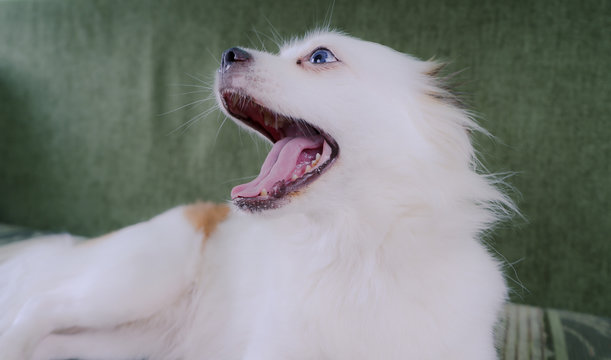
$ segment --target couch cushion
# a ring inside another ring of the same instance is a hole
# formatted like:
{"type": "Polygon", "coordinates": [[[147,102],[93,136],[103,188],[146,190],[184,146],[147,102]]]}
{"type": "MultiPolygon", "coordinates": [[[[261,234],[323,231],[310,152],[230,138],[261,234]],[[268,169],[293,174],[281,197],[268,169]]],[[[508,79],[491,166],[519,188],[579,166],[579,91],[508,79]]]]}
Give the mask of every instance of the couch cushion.
{"type": "Polygon", "coordinates": [[[611,359],[611,318],[599,317],[586,314],[514,304],[508,304],[505,308],[505,314],[497,332],[497,342],[501,359],[540,360],[552,358],[556,360],[576,359],[580,360],[595,359],[611,359]]]}
{"type": "Polygon", "coordinates": [[[40,231],[29,229],[24,227],[0,223],[0,245],[2,245],[18,241],[23,240],[29,239],[35,237],[50,234],[47,232],[40,231]]]}

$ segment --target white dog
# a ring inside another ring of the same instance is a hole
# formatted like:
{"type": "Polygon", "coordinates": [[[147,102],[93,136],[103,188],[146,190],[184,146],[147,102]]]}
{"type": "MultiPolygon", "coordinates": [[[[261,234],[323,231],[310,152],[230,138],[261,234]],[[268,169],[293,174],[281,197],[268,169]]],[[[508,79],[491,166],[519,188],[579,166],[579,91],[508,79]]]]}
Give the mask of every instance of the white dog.
{"type": "Polygon", "coordinates": [[[437,76],[441,64],[416,59],[383,46],[331,32],[317,32],[285,45],[277,55],[234,47],[224,52],[216,83],[216,95],[225,112],[239,124],[262,135],[274,144],[256,179],[232,189],[233,211],[224,205],[198,204],[172,209],[144,223],[137,224],[95,240],[84,242],[61,236],[31,244],[3,263],[0,273],[0,359],[127,359],[174,360],[228,359],[269,360],[310,359],[496,359],[493,330],[507,293],[500,264],[481,243],[480,236],[513,205],[495,186],[493,177],[479,173],[469,132],[479,129],[437,76]]]}

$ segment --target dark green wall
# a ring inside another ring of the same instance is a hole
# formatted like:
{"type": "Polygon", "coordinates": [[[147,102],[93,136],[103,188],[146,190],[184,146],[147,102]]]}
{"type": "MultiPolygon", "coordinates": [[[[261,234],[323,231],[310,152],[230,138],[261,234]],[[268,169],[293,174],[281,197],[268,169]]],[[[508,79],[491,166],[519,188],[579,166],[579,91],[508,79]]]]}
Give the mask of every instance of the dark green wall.
{"type": "MultiPolygon", "coordinates": [[[[282,36],[294,36],[323,23],[331,1],[139,1],[52,0],[54,1],[0,1],[0,221],[91,236],[144,219],[173,205],[200,199],[227,200],[229,189],[243,177],[256,174],[267,147],[238,129],[215,111],[188,126],[180,127],[212,106],[211,100],[161,115],[209,95],[206,89],[192,86],[209,86],[221,51],[233,45],[260,46],[259,36],[267,47],[273,47],[270,22],[282,36]]],[[[375,41],[424,58],[436,57],[451,60],[451,71],[465,69],[459,78],[469,104],[481,117],[480,122],[498,138],[495,142],[480,136],[476,140],[490,170],[517,173],[509,180],[521,194],[515,196],[526,218],[499,228],[490,243],[510,261],[528,292],[515,285],[514,300],[611,316],[611,238],[611,140],[609,75],[611,15],[608,1],[412,1],[336,0],[332,25],[353,35],[375,41]]]]}

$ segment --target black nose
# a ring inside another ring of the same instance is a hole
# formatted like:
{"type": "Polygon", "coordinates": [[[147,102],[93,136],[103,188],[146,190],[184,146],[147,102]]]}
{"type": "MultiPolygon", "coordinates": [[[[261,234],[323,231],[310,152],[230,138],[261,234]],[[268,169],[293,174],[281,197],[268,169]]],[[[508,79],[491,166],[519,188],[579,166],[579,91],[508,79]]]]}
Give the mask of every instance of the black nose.
{"type": "Polygon", "coordinates": [[[247,52],[237,47],[234,47],[227,50],[222,54],[221,67],[221,71],[225,71],[229,69],[230,66],[237,62],[246,62],[252,59],[251,55],[247,52]]]}

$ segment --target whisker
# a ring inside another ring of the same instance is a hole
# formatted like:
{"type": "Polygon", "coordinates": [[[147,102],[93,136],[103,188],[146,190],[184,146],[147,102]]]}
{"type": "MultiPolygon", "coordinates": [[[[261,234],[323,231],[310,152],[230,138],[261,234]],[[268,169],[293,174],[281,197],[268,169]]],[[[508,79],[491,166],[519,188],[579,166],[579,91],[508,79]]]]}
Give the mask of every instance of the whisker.
{"type": "Polygon", "coordinates": [[[187,130],[196,122],[208,116],[208,115],[219,108],[216,105],[211,107],[203,112],[193,117],[173,130],[167,134],[168,136],[173,134],[180,130],[182,130],[181,134],[182,134],[187,130]]]}
{"type": "Polygon", "coordinates": [[[243,142],[241,127],[239,127],[238,136],[240,143],[241,146],[244,146],[244,140],[243,142]]]}
{"type": "MultiPolygon", "coordinates": [[[[277,39],[270,37],[272,36],[267,35],[266,33],[257,31],[258,34],[262,35],[270,41],[278,48],[282,47],[281,46],[281,43],[276,40],[277,39]]],[[[265,51],[267,51],[266,49],[265,51]]]]}
{"type": "Polygon", "coordinates": [[[252,30],[255,34],[260,43],[261,47],[263,51],[267,52],[267,50],[265,44],[261,38],[259,33],[253,25],[252,30]]]}
{"type": "Polygon", "coordinates": [[[185,108],[199,104],[210,100],[210,98],[206,98],[204,99],[199,99],[190,103],[183,105],[177,108],[164,113],[158,114],[158,116],[164,116],[170,114],[179,110],[185,108]]]}
{"type": "Polygon", "coordinates": [[[256,152],[258,157],[259,156],[260,156],[259,144],[256,137],[257,136],[255,133],[251,132],[249,132],[250,137],[255,146],[256,152]]]}
{"type": "Polygon", "coordinates": [[[206,47],[206,51],[210,54],[219,67],[221,66],[221,62],[219,61],[217,56],[213,54],[211,50],[209,49],[211,48],[206,47]]]}
{"type": "MultiPolygon", "coordinates": [[[[213,147],[216,147],[216,142],[217,144],[218,137],[223,126],[228,119],[229,118],[225,117],[224,118],[216,132],[213,144],[213,147]]],[[[217,123],[220,115],[220,112],[218,117],[217,115],[217,123]]]]}
{"type": "Polygon", "coordinates": [[[206,117],[216,110],[218,109],[214,106],[197,115],[193,117],[189,120],[180,126],[180,127],[184,127],[186,126],[187,128],[191,126],[196,122],[206,117]]]}
{"type": "Polygon", "coordinates": [[[330,4],[326,14],[325,17],[324,23],[321,25],[323,26],[322,30],[326,31],[330,31],[331,25],[335,4],[335,0],[332,0],[331,4],[330,4]]]}
{"type": "Polygon", "coordinates": [[[240,182],[244,180],[250,180],[255,178],[259,175],[253,175],[249,176],[238,178],[231,179],[224,182],[221,184],[226,184],[228,183],[240,181],[240,182]]]}
{"type": "Polygon", "coordinates": [[[189,84],[172,84],[169,86],[174,86],[191,87],[201,88],[203,89],[212,90],[213,88],[213,86],[211,85],[205,86],[201,85],[189,84]]]}
{"type": "Polygon", "coordinates": [[[266,22],[267,22],[271,29],[270,28],[273,37],[275,38],[271,40],[276,44],[277,48],[281,48],[281,45],[283,42],[282,36],[280,34],[267,17],[268,16],[263,15],[264,18],[266,22]]]}
{"type": "Polygon", "coordinates": [[[250,43],[250,45],[252,48],[256,48],[256,45],[253,40],[250,36],[251,35],[246,34],[246,36],[248,39],[250,43]]]}
{"type": "Polygon", "coordinates": [[[185,75],[186,75],[192,79],[197,81],[207,86],[211,86],[211,84],[210,83],[195,76],[188,73],[185,73],[185,75]]]}
{"type": "MultiPolygon", "coordinates": [[[[209,93],[212,91],[208,89],[201,89],[203,90],[198,90],[181,93],[175,94],[171,94],[171,96],[176,96],[192,94],[201,93],[209,93]]],[[[207,99],[212,99],[212,97],[208,97],[207,99]]]]}
{"type": "Polygon", "coordinates": [[[191,120],[183,125],[183,130],[178,134],[181,135],[185,133],[193,126],[201,120],[202,120],[207,117],[210,113],[209,111],[208,113],[204,114],[202,114],[199,116],[191,120]]]}

